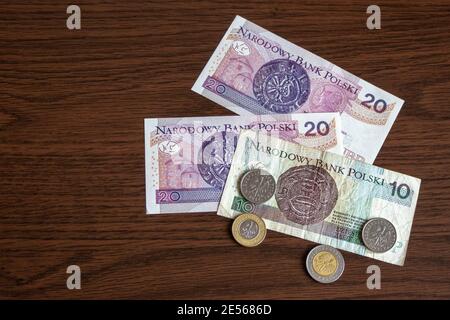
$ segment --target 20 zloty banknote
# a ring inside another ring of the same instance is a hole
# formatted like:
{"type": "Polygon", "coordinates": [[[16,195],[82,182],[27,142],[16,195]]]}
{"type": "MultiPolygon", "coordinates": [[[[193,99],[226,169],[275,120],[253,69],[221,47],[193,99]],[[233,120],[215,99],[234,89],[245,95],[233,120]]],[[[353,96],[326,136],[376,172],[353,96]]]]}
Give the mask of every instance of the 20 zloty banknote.
{"type": "Polygon", "coordinates": [[[237,15],[193,86],[192,90],[224,106],[240,115],[318,112],[341,112],[344,137],[345,156],[369,163],[373,163],[402,106],[403,100],[367,82],[324,59],[268,31],[237,15]]]}
{"type": "Polygon", "coordinates": [[[405,258],[420,186],[420,179],[405,175],[331,153],[313,149],[259,132],[247,130],[241,132],[217,215],[233,218],[244,212],[251,212],[263,218],[268,229],[270,229],[394,264],[403,265],[405,258]],[[274,195],[265,203],[258,205],[248,202],[241,196],[239,186],[240,177],[251,168],[264,169],[272,175],[277,183],[274,195]],[[396,227],[397,237],[394,247],[385,253],[375,253],[368,250],[362,243],[361,234],[363,224],[370,219],[379,216],[390,221],[396,227]]]}
{"type": "Polygon", "coordinates": [[[146,196],[147,213],[204,212],[216,211],[229,170],[238,138],[238,134],[241,129],[253,129],[322,150],[327,150],[341,154],[343,150],[340,117],[338,113],[322,113],[320,114],[303,114],[268,116],[256,116],[244,117],[238,116],[175,118],[145,119],[146,196]]]}

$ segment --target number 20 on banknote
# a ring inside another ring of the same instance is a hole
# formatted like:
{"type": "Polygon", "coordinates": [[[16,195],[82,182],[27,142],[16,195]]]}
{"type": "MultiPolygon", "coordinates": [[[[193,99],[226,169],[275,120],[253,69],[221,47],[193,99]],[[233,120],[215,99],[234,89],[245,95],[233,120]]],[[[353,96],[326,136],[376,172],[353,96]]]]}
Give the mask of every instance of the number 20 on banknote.
{"type": "Polygon", "coordinates": [[[196,92],[241,115],[260,114],[275,114],[337,112],[341,113],[344,138],[345,156],[368,163],[373,163],[403,104],[403,100],[369,83],[326,60],[284,39],[237,15],[192,88],[196,92]]]}
{"type": "Polygon", "coordinates": [[[145,119],[146,187],[147,213],[202,212],[216,211],[229,171],[236,146],[240,130],[247,129],[259,131],[320,150],[343,154],[343,147],[340,117],[338,113],[319,113],[315,114],[303,114],[281,115],[202,117],[145,119]]]}

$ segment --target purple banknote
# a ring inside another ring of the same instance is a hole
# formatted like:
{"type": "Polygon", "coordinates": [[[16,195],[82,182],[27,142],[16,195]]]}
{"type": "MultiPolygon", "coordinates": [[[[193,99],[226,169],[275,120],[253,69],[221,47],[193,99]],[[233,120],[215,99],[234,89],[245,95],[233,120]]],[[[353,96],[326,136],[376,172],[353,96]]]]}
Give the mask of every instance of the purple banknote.
{"type": "Polygon", "coordinates": [[[369,163],[373,163],[403,104],[403,100],[369,83],[310,52],[272,33],[237,15],[195,83],[192,90],[224,106],[240,115],[248,115],[326,112],[341,112],[344,138],[344,156],[369,163]]]}
{"type": "Polygon", "coordinates": [[[216,211],[228,175],[238,138],[240,130],[248,129],[266,133],[283,139],[321,150],[343,154],[343,147],[341,131],[341,121],[339,113],[250,116],[245,117],[237,116],[145,119],[146,187],[146,201],[147,213],[202,212],[216,211]]]}

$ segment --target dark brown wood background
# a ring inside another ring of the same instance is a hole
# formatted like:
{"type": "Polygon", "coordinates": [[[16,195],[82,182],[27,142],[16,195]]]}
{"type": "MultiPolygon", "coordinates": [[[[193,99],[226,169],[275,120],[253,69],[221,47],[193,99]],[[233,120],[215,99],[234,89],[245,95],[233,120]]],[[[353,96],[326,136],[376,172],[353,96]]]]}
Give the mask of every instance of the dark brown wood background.
{"type": "Polygon", "coordinates": [[[141,298],[145,299],[256,298],[316,299],[341,298],[450,298],[450,199],[450,1],[375,1],[381,8],[382,30],[369,31],[366,27],[366,9],[373,1],[273,1],[237,0],[193,2],[181,1],[74,1],[82,9],[82,30],[70,31],[66,27],[68,1],[0,1],[0,298],[141,298]],[[322,285],[313,281],[305,271],[305,256],[314,243],[270,231],[263,245],[252,249],[241,248],[230,236],[231,221],[211,213],[145,216],[144,142],[143,119],[149,117],[227,115],[231,112],[192,92],[190,88],[236,14],[243,16],[398,96],[406,101],[375,163],[380,166],[421,178],[422,183],[405,267],[398,267],[345,252],[346,268],[343,277],[334,284],[322,285]],[[82,273],[82,290],[66,289],[66,267],[72,264],[80,265],[82,273]],[[368,290],[366,268],[374,263],[381,267],[382,290],[368,290]]]}

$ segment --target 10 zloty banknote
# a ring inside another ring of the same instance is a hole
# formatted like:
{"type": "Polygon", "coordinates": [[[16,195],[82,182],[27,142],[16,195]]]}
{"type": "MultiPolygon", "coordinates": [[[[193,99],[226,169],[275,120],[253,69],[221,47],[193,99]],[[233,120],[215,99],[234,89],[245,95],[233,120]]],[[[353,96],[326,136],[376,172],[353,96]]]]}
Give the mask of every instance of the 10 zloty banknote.
{"type": "Polygon", "coordinates": [[[310,147],[342,154],[343,148],[340,117],[338,113],[320,113],[316,114],[307,114],[252,116],[243,117],[239,116],[172,118],[145,119],[146,198],[147,213],[204,212],[216,211],[229,170],[238,138],[239,130],[244,129],[251,129],[277,136],[287,140],[301,143],[310,147]]]}
{"type": "Polygon", "coordinates": [[[242,213],[248,212],[253,213],[263,218],[268,229],[277,231],[397,265],[403,265],[405,258],[420,186],[420,179],[388,170],[328,152],[313,149],[256,131],[245,130],[241,132],[228,177],[219,206],[218,215],[233,218],[242,213]],[[239,178],[247,171],[255,168],[264,169],[272,175],[277,183],[274,195],[266,202],[260,205],[256,205],[247,201],[240,195],[239,178]],[[388,220],[395,226],[397,234],[396,243],[392,249],[384,253],[375,253],[368,250],[361,241],[362,227],[370,218],[382,217],[388,220]]]}
{"type": "Polygon", "coordinates": [[[348,157],[370,163],[374,161],[403,104],[403,100],[367,82],[324,59],[276,35],[237,15],[195,83],[192,90],[241,115],[317,112],[341,112],[344,137],[344,154],[348,157]]]}

